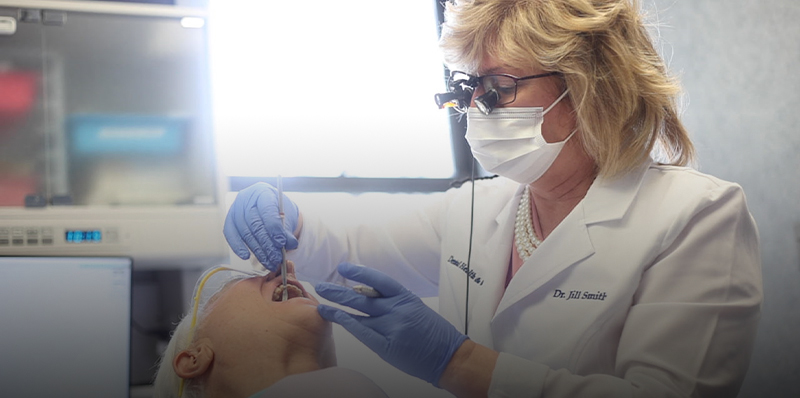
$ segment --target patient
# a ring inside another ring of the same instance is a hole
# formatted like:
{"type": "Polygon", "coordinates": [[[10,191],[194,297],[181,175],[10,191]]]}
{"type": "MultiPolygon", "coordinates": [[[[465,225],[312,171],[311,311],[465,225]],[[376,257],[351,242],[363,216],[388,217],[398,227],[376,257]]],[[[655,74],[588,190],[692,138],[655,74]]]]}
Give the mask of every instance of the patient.
{"type": "Polygon", "coordinates": [[[331,324],[320,317],[317,311],[317,300],[307,292],[294,276],[294,266],[290,263],[288,275],[289,287],[289,301],[281,302],[280,278],[271,273],[267,276],[242,278],[227,283],[209,300],[198,314],[194,336],[190,337],[191,313],[179,323],[163,356],[155,382],[155,397],[178,397],[181,379],[185,379],[182,397],[306,397],[315,396],[338,397],[386,397],[383,391],[363,374],[336,366],[331,324]]]}

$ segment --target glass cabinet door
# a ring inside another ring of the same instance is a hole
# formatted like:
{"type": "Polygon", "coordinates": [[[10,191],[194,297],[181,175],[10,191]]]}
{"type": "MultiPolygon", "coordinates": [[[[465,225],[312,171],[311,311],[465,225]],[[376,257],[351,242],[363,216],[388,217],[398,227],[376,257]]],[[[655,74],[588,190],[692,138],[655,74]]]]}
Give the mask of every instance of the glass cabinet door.
{"type": "Polygon", "coordinates": [[[45,109],[44,70],[42,55],[42,31],[37,27],[19,22],[18,17],[19,13],[17,9],[0,8],[0,19],[5,28],[0,37],[0,206],[25,206],[25,197],[31,193],[46,191],[47,185],[45,181],[47,142],[45,109]]]}
{"type": "Polygon", "coordinates": [[[7,110],[8,118],[0,111],[0,139],[2,143],[0,166],[0,190],[15,193],[1,202],[2,206],[39,205],[117,206],[205,204],[216,204],[217,176],[210,122],[210,108],[205,28],[186,25],[177,17],[49,10],[26,10],[38,14],[38,20],[24,21],[25,9],[0,9],[18,17],[16,34],[0,38],[0,64],[10,64],[11,83],[4,83],[0,71],[0,90],[29,84],[32,88],[18,88],[15,113],[7,110]]]}

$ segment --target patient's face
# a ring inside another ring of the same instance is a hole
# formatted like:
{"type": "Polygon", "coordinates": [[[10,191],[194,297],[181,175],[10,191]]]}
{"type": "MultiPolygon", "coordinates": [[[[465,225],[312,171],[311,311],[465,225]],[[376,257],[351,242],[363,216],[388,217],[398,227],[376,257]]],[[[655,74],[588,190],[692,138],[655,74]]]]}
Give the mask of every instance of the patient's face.
{"type": "Polygon", "coordinates": [[[290,288],[290,299],[284,302],[274,301],[274,297],[280,297],[279,290],[282,279],[271,274],[265,277],[252,277],[235,282],[219,292],[206,309],[206,315],[198,325],[196,334],[197,338],[209,337],[213,343],[217,361],[241,361],[244,356],[258,356],[269,357],[268,353],[275,353],[283,349],[299,349],[322,350],[324,346],[332,345],[331,325],[321,318],[317,310],[318,301],[307,293],[291,271],[287,280],[294,286],[290,288]]]}

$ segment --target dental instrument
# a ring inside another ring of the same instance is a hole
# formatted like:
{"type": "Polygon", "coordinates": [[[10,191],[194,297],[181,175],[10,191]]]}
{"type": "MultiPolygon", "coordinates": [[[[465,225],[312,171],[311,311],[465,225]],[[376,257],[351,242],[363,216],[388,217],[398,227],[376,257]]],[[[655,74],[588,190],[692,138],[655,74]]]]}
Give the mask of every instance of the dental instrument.
{"type": "Polygon", "coordinates": [[[372,298],[379,298],[384,296],[375,289],[369,286],[363,285],[358,285],[351,287],[355,292],[364,296],[372,298]]]}
{"type": "MultiPolygon", "coordinates": [[[[281,249],[282,256],[281,269],[282,286],[283,290],[282,295],[282,301],[288,301],[287,278],[287,269],[286,250],[284,246],[281,249]]],[[[283,195],[282,178],[279,174],[277,177],[278,203],[279,207],[279,214],[281,219],[281,223],[282,227],[285,227],[285,216],[283,204],[283,195]]]]}

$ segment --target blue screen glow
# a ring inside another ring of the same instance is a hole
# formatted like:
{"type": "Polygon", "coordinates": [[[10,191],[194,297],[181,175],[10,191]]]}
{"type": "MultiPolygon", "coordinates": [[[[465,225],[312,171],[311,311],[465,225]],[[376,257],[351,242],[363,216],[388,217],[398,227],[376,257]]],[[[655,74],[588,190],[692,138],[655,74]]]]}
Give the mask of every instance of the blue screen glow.
{"type": "Polygon", "coordinates": [[[67,230],[65,234],[66,242],[69,243],[98,243],[102,241],[102,230],[67,230]]]}

